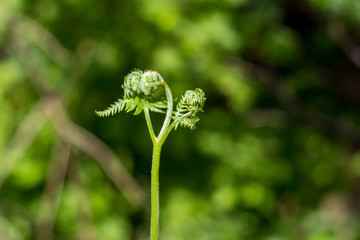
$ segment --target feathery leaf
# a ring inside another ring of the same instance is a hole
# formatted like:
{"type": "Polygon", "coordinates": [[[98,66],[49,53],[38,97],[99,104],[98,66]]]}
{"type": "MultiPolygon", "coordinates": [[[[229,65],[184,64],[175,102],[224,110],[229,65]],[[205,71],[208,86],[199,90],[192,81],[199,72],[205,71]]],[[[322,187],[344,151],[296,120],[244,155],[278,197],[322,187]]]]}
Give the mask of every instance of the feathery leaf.
{"type": "Polygon", "coordinates": [[[167,108],[167,104],[166,101],[151,102],[147,101],[146,100],[145,105],[150,111],[160,113],[164,113],[166,112],[161,109],[165,109],[167,108]]]}
{"type": "Polygon", "coordinates": [[[136,115],[142,112],[143,107],[139,98],[134,98],[136,99],[119,99],[113,104],[105,110],[101,111],[95,111],[97,115],[101,117],[105,117],[112,116],[121,111],[124,110],[128,112],[133,111],[131,110],[137,109],[135,113],[134,114],[136,115]]]}

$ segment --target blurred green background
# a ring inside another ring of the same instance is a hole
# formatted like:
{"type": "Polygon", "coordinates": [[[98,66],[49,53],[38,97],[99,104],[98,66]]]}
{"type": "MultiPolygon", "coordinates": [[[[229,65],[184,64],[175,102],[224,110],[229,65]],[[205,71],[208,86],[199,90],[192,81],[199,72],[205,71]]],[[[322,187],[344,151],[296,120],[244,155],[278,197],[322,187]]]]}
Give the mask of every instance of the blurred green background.
{"type": "MultiPolygon", "coordinates": [[[[151,0],[0,0],[0,239],[11,240],[73,240],[146,240],[149,236],[151,143],[143,116],[122,113],[110,118],[98,118],[93,111],[104,109],[122,95],[123,78],[134,68],[158,70],[178,98],[187,89],[202,88],[207,96],[205,110],[195,131],[181,128],[171,134],[164,146],[160,172],[161,204],[161,239],[166,240],[301,240],[360,240],[360,30],[360,0],[151,0]]],[[[163,116],[157,116],[155,123],[160,126],[163,116]]]]}

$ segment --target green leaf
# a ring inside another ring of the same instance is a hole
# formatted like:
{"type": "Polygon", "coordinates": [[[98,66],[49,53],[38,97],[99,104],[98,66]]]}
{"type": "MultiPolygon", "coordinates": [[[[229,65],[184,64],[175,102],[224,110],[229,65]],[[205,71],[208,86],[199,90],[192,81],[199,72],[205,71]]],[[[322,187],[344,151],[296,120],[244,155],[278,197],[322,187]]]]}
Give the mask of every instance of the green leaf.
{"type": "Polygon", "coordinates": [[[97,115],[101,117],[105,117],[112,116],[121,111],[124,110],[127,112],[130,112],[136,109],[134,115],[136,115],[142,112],[143,108],[140,98],[136,97],[135,99],[119,99],[113,104],[105,110],[101,111],[95,111],[97,115]]]}
{"type": "Polygon", "coordinates": [[[123,101],[126,101],[125,109],[128,113],[129,112],[133,111],[137,107],[139,103],[138,98],[134,98],[136,99],[127,99],[123,101]]]}
{"type": "Polygon", "coordinates": [[[136,101],[138,102],[136,109],[134,113],[134,115],[138,115],[139,114],[143,111],[144,105],[145,100],[143,99],[139,99],[141,98],[136,97],[136,101]]]}
{"type": "Polygon", "coordinates": [[[126,102],[122,99],[118,99],[117,101],[105,110],[101,111],[95,111],[96,114],[101,117],[106,117],[114,115],[119,112],[122,111],[125,106],[126,102]]]}
{"type": "Polygon", "coordinates": [[[167,105],[166,101],[151,102],[147,101],[146,100],[145,105],[150,111],[155,112],[161,113],[165,113],[166,112],[161,109],[167,109],[167,105]]]}

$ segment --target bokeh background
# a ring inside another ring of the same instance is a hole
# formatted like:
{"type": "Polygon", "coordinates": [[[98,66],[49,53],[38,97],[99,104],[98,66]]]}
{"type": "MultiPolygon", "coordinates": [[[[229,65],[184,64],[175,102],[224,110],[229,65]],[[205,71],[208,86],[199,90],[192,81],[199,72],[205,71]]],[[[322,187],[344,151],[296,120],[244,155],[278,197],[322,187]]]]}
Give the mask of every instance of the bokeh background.
{"type": "MultiPolygon", "coordinates": [[[[144,240],[149,238],[151,143],[143,115],[135,116],[124,113],[108,118],[98,118],[93,110],[102,110],[122,96],[123,77],[134,68],[158,70],[179,98],[185,90],[200,87],[206,92],[207,102],[196,130],[179,129],[171,134],[164,146],[160,174],[161,202],[161,239],[166,240],[333,240],[360,240],[360,115],[360,0],[133,0],[0,0],[0,239],[9,240],[144,240]]],[[[164,116],[154,116],[157,127],[164,116]]]]}

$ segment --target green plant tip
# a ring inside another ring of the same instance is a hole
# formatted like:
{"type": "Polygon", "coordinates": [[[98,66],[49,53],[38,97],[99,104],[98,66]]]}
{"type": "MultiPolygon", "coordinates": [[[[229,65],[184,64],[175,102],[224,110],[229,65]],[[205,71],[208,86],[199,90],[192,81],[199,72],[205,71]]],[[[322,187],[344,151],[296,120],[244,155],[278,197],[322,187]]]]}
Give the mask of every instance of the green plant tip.
{"type": "Polygon", "coordinates": [[[122,87],[124,90],[124,97],[118,100],[104,111],[96,111],[96,114],[102,117],[110,116],[122,111],[130,112],[134,110],[134,115],[144,112],[145,117],[149,132],[153,145],[151,180],[151,213],[150,240],[159,240],[159,170],[161,149],[167,137],[172,130],[176,130],[178,126],[191,128],[195,130],[195,126],[200,120],[198,113],[203,111],[204,104],[206,99],[204,91],[199,88],[192,90],[187,90],[178,103],[174,113],[173,106],[173,99],[171,90],[158,72],[150,70],[144,72],[138,69],[135,69],[125,77],[122,87]],[[156,135],[153,128],[149,112],[165,113],[166,115],[160,132],[156,135]],[[166,99],[156,99],[154,96],[161,86],[165,89],[165,95],[166,99]]]}

